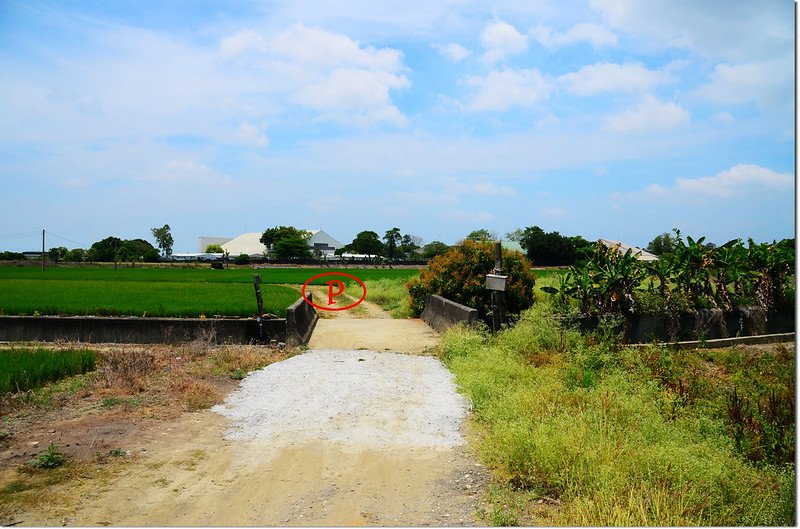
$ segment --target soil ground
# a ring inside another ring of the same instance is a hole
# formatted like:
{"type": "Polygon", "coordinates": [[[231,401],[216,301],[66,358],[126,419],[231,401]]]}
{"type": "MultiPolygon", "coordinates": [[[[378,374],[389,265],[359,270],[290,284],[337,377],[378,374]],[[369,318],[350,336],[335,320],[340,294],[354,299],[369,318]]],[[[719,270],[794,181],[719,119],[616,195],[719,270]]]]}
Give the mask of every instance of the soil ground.
{"type": "MultiPolygon", "coordinates": [[[[19,477],[18,466],[43,450],[50,441],[57,442],[77,465],[30,500],[0,507],[0,522],[24,525],[112,525],[116,526],[257,525],[348,526],[372,525],[433,526],[482,524],[476,513],[481,509],[489,474],[465,445],[445,448],[411,446],[380,448],[315,440],[280,445],[261,441],[229,441],[225,437],[228,420],[209,410],[182,413],[179,407],[159,408],[158,417],[149,417],[146,410],[138,407],[135,413],[102,413],[96,399],[88,398],[16,419],[0,445],[0,484],[7,492],[19,477]],[[126,457],[98,457],[117,447],[123,448],[126,457]]],[[[359,349],[419,353],[435,345],[438,335],[419,320],[361,319],[338,313],[337,317],[320,319],[309,347],[321,349],[359,349]]],[[[233,391],[239,383],[221,376],[214,385],[223,394],[233,391]]],[[[378,307],[365,305],[361,317],[382,313],[378,307]]]]}

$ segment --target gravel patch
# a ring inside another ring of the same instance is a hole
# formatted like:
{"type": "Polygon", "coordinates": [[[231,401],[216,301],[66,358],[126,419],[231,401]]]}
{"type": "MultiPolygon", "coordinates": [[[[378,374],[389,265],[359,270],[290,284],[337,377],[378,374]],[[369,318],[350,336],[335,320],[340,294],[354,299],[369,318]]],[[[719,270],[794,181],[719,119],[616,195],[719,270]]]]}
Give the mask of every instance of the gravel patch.
{"type": "Polygon", "coordinates": [[[467,412],[467,400],[456,392],[452,374],[434,357],[359,350],[311,350],[301,355],[273,364],[246,377],[238,390],[231,394],[223,404],[211,409],[233,421],[225,437],[235,440],[265,440],[276,443],[318,439],[369,446],[375,448],[395,446],[447,447],[465,444],[460,429],[467,412]]]}

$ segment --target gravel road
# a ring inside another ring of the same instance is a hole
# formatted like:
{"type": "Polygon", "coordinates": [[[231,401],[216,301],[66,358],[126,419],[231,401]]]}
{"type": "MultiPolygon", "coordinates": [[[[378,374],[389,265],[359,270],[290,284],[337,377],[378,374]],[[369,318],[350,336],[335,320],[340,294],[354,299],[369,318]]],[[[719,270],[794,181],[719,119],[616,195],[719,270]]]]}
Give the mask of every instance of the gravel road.
{"type": "Polygon", "coordinates": [[[460,430],[467,410],[467,401],[455,390],[451,373],[435,357],[359,350],[313,350],[253,373],[243,380],[239,389],[213,410],[233,421],[225,437],[232,440],[265,440],[277,445],[291,442],[324,440],[376,448],[391,446],[424,447],[456,446],[464,443],[460,430]]]}

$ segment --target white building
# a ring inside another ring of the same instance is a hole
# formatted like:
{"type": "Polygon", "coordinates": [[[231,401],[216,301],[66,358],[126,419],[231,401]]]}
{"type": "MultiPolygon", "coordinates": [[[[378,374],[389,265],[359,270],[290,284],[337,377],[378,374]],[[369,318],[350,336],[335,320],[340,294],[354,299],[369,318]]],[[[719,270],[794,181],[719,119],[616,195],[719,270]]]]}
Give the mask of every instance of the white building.
{"type": "MultiPolygon", "coordinates": [[[[246,254],[252,257],[263,257],[266,251],[265,245],[260,242],[263,232],[253,232],[240,235],[234,238],[203,236],[199,238],[199,251],[203,253],[209,244],[218,244],[233,258],[241,254],[246,254]]],[[[307,230],[312,235],[308,241],[309,248],[314,255],[328,259],[333,258],[335,250],[344,245],[322,230],[307,230]]]]}
{"type": "Polygon", "coordinates": [[[599,241],[609,249],[614,249],[624,254],[630,249],[632,251],[632,255],[637,259],[643,261],[654,261],[658,259],[658,256],[640,248],[618,241],[605,239],[599,239],[599,241]]]}

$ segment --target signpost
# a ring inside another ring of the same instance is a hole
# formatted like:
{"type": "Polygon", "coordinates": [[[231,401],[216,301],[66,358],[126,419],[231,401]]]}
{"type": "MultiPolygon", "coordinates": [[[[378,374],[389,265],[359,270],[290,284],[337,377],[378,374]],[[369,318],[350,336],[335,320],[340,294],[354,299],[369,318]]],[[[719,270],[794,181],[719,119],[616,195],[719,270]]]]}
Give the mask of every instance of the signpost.
{"type": "Polygon", "coordinates": [[[494,242],[494,252],[495,262],[494,273],[486,275],[486,288],[491,291],[492,301],[492,314],[493,332],[499,331],[503,322],[504,302],[504,293],[506,289],[508,276],[503,275],[502,260],[502,250],[500,241],[494,242]]]}

